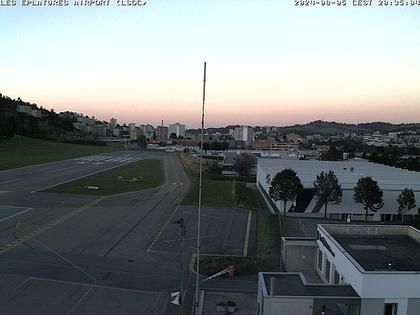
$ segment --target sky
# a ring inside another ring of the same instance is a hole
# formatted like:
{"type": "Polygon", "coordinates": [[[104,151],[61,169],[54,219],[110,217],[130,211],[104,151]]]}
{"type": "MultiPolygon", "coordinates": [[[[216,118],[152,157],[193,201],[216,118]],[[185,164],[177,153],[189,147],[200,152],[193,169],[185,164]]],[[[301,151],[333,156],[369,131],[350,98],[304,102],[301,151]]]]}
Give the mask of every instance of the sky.
{"type": "Polygon", "coordinates": [[[115,0],[107,7],[74,7],[72,0],[68,7],[22,7],[18,1],[15,7],[0,6],[0,93],[34,103],[57,112],[71,110],[106,121],[115,116],[119,123],[153,124],[181,122],[192,128],[199,127],[202,95],[203,62],[207,60],[206,126],[212,127],[233,124],[264,125],[288,125],[321,119],[352,123],[373,121],[404,122],[420,122],[420,7],[379,7],[374,0],[372,7],[355,7],[350,0],[345,7],[297,7],[292,0],[241,0],[150,0],[142,7],[118,7],[115,0]]]}

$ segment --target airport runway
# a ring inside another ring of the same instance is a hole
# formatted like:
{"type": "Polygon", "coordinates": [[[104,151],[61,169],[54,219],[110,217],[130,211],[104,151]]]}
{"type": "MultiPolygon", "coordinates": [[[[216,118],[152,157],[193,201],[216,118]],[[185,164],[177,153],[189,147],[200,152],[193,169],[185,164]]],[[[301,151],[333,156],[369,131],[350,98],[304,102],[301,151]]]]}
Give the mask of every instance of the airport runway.
{"type": "Polygon", "coordinates": [[[189,184],[188,179],[176,155],[128,151],[117,152],[0,172],[0,205],[28,207],[32,209],[0,223],[0,272],[5,281],[0,281],[0,303],[1,313],[14,314],[90,314],[93,309],[99,314],[157,313],[162,312],[167,302],[167,293],[178,286],[178,255],[166,255],[163,260],[161,254],[149,253],[145,250],[158,232],[172,216],[189,184]],[[165,160],[166,182],[158,188],[106,197],[44,193],[38,191],[50,186],[128,163],[134,162],[144,158],[156,158],[165,160]],[[107,306],[103,299],[107,296],[114,302],[107,306]]]}
{"type": "MultiPolygon", "coordinates": [[[[177,156],[173,154],[154,152],[122,151],[0,172],[0,205],[26,207],[30,210],[0,222],[0,314],[165,314],[177,313],[177,309],[172,306],[168,307],[170,292],[179,290],[180,281],[179,262],[180,252],[179,231],[173,221],[181,217],[185,219],[187,230],[184,257],[184,288],[189,288],[185,295],[187,300],[192,301],[194,276],[187,267],[195,250],[196,206],[180,206],[184,194],[189,186],[189,180],[177,156]],[[146,190],[104,197],[39,192],[50,186],[139,160],[145,158],[163,159],[165,167],[165,180],[162,186],[146,190]]],[[[248,255],[255,253],[256,243],[255,235],[256,221],[251,212],[245,209],[215,208],[204,207],[202,221],[202,254],[248,255]]]]}

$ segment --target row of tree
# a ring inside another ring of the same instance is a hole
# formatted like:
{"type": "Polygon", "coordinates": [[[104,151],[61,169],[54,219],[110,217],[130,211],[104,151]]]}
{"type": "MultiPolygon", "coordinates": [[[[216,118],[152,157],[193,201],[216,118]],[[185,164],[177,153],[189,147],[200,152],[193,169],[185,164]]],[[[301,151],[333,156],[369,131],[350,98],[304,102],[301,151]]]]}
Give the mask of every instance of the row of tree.
{"type": "MultiPolygon", "coordinates": [[[[303,186],[295,171],[291,169],[285,169],[275,175],[271,182],[269,193],[270,197],[277,202],[283,200],[283,213],[286,214],[287,201],[295,202],[298,195],[303,191],[303,186]]],[[[369,211],[376,212],[383,207],[383,192],[379,187],[376,181],[369,177],[361,177],[358,181],[353,191],[353,198],[355,202],[363,204],[365,211],[365,218],[367,221],[369,211]]],[[[317,200],[324,205],[324,217],[327,217],[327,209],[329,204],[339,204],[342,199],[342,188],[334,172],[331,170],[328,172],[321,172],[316,178],[313,184],[315,193],[317,200]]],[[[402,216],[402,221],[404,221],[404,217],[409,210],[413,209],[416,205],[415,195],[412,189],[405,188],[400,194],[398,198],[399,212],[402,216]]]]}

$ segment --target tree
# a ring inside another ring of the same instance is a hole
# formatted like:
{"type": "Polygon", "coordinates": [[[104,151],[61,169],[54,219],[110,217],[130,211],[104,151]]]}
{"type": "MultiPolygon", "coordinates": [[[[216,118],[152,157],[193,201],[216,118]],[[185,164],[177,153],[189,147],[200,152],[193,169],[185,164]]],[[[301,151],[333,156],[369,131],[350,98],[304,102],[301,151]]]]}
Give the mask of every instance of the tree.
{"type": "Polygon", "coordinates": [[[324,218],[326,218],[327,212],[328,203],[337,204],[341,202],[342,194],[342,189],[334,172],[331,170],[327,173],[322,172],[315,178],[314,185],[315,193],[318,199],[324,203],[324,218]]]}
{"type": "Polygon", "coordinates": [[[252,157],[246,154],[241,154],[241,155],[235,158],[235,166],[236,170],[240,176],[249,176],[253,161],[252,157]]]}
{"type": "Polygon", "coordinates": [[[171,133],[169,138],[172,140],[176,140],[177,138],[177,137],[176,133],[171,133]]]}
{"type": "Polygon", "coordinates": [[[321,160],[333,161],[337,161],[342,159],[342,152],[338,150],[335,146],[330,146],[329,149],[321,154],[321,160]]]}
{"type": "Polygon", "coordinates": [[[405,216],[407,212],[415,207],[416,207],[416,202],[414,193],[412,189],[404,188],[397,199],[399,206],[398,212],[402,215],[402,222],[404,222],[405,216]]]}
{"type": "Polygon", "coordinates": [[[354,193],[353,197],[356,202],[364,204],[365,214],[365,219],[367,222],[368,214],[368,210],[375,212],[383,207],[383,201],[382,199],[383,195],[383,191],[379,187],[376,181],[369,177],[361,177],[354,188],[354,193]]]}
{"type": "Polygon", "coordinates": [[[302,191],[303,187],[300,180],[297,175],[296,172],[291,169],[285,169],[275,175],[271,182],[271,185],[269,189],[269,194],[271,198],[276,201],[283,201],[284,205],[283,212],[285,216],[286,213],[286,207],[287,201],[292,201],[296,200],[297,195],[302,191]]]}
{"type": "Polygon", "coordinates": [[[141,148],[145,149],[147,147],[147,143],[145,135],[139,135],[137,142],[138,140],[138,146],[141,148]]]}

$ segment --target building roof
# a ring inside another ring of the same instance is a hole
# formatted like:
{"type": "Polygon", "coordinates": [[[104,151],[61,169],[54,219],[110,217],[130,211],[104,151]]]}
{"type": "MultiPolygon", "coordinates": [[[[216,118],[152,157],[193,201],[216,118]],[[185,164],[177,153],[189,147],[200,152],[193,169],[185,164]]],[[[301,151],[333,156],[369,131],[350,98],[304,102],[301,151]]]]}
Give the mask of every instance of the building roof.
{"type": "Polygon", "coordinates": [[[268,295],[277,296],[296,296],[319,297],[348,297],[359,298],[358,294],[353,289],[350,285],[313,284],[308,284],[301,273],[262,273],[262,275],[268,295]],[[274,284],[274,292],[270,293],[270,278],[273,278],[274,284]]]}
{"type": "Polygon", "coordinates": [[[407,236],[363,236],[333,235],[334,239],[353,257],[364,270],[369,271],[420,271],[420,244],[407,236]]]}
{"type": "Polygon", "coordinates": [[[286,168],[290,168],[296,171],[302,183],[305,188],[312,188],[316,176],[322,171],[327,172],[330,170],[334,171],[343,189],[353,189],[359,178],[369,176],[378,182],[379,187],[383,190],[395,190],[400,191],[406,187],[411,188],[416,191],[420,192],[420,172],[411,171],[369,162],[365,160],[330,161],[310,160],[278,159],[268,159],[260,158],[258,161],[258,168],[266,170],[265,172],[272,175],[286,168]]]}
{"type": "Polygon", "coordinates": [[[356,267],[365,271],[408,272],[420,272],[420,231],[410,226],[402,225],[364,225],[356,224],[352,225],[334,224],[322,224],[318,226],[318,230],[321,231],[337,245],[339,249],[355,263],[357,263],[356,267]]]}

